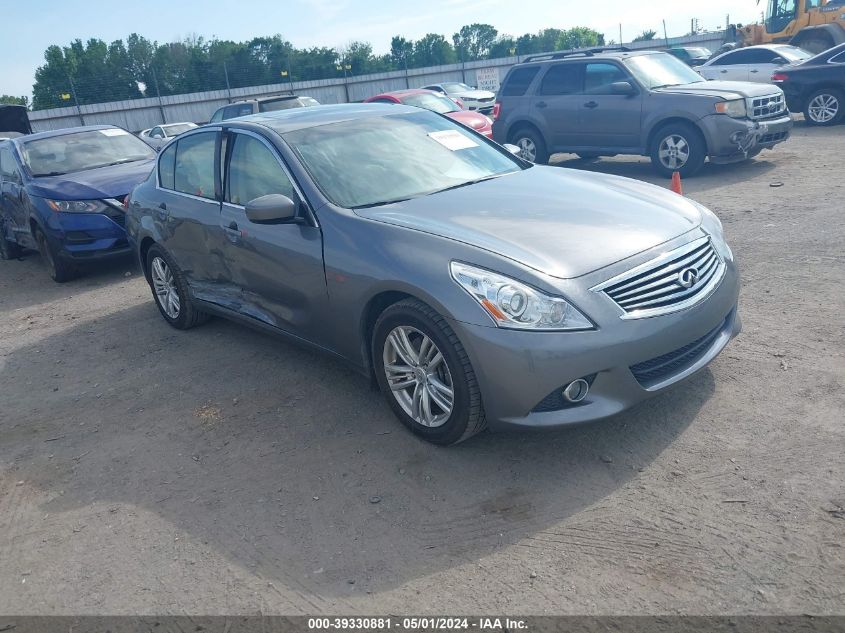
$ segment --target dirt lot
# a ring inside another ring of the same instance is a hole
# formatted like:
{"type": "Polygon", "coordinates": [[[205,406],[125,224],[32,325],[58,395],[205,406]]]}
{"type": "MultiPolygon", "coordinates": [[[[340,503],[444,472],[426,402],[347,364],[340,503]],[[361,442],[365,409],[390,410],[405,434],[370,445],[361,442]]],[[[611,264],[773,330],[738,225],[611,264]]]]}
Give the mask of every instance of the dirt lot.
{"type": "MultiPolygon", "coordinates": [[[[450,449],[431,447],[405,432],[367,381],[326,358],[221,320],[183,334],[163,322],[138,271],[123,262],[65,285],[50,282],[37,255],[0,267],[0,613],[67,614],[198,613],[632,613],[845,613],[845,247],[844,127],[824,131],[798,126],[793,140],[745,165],[705,168],[701,177],[685,182],[686,193],[718,212],[741,266],[744,331],[707,370],[635,410],[605,423],[544,434],[486,434],[450,449]]],[[[607,159],[590,165],[563,157],[562,166],[596,169],[657,182],[644,159],[607,159]]]]}

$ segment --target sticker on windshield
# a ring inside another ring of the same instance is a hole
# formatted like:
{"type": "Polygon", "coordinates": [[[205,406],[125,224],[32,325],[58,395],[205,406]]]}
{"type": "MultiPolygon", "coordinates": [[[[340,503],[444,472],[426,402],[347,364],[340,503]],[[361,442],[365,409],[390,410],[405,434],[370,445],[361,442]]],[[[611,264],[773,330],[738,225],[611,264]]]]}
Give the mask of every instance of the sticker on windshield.
{"type": "Polygon", "coordinates": [[[106,136],[113,136],[128,135],[129,133],[122,129],[104,129],[100,130],[100,133],[106,136]]]}
{"type": "Polygon", "coordinates": [[[448,149],[455,151],[479,146],[477,143],[467,136],[456,130],[445,130],[428,133],[428,136],[448,149]]]}

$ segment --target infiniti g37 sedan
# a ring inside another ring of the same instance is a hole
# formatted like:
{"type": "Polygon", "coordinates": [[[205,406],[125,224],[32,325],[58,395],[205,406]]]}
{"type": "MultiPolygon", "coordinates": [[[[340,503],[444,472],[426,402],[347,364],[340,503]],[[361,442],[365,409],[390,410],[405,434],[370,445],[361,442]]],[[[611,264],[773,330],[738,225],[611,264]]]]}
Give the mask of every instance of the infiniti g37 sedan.
{"type": "Polygon", "coordinates": [[[450,445],[487,427],[554,427],[611,416],[681,380],[708,364],[739,331],[737,271],[717,216],[700,205],[668,191],[630,179],[530,164],[462,125],[436,113],[400,105],[351,104],[260,114],[187,132],[164,148],[149,179],[134,189],[128,201],[127,230],[163,318],[175,328],[188,329],[218,314],[326,351],[374,377],[397,416],[412,431],[432,442],[450,445]]]}

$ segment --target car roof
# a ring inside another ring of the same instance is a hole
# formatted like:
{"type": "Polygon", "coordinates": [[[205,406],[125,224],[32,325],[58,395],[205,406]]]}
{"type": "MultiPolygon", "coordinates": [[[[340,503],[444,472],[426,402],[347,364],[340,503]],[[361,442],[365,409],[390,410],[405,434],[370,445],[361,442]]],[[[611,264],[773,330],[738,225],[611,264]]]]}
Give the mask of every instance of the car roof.
{"type": "Polygon", "coordinates": [[[664,51],[653,50],[649,49],[645,50],[629,51],[611,50],[599,52],[592,52],[589,50],[558,51],[553,53],[532,55],[519,65],[527,64],[553,62],[560,62],[609,59],[624,59],[637,56],[661,54],[669,54],[664,51]]]}
{"type": "Polygon", "coordinates": [[[349,104],[323,105],[316,107],[291,109],[253,114],[229,120],[225,123],[255,123],[271,129],[281,134],[301,129],[326,125],[358,119],[373,118],[402,114],[420,113],[420,108],[398,104],[393,107],[385,108],[383,104],[371,103],[349,104]]]}
{"type": "Polygon", "coordinates": [[[247,99],[236,101],[229,105],[244,103],[260,102],[282,100],[292,100],[307,96],[305,95],[279,94],[281,95],[272,95],[247,99]]]}
{"type": "Polygon", "coordinates": [[[28,142],[31,140],[36,140],[67,135],[80,132],[113,129],[123,129],[116,126],[110,125],[89,125],[87,126],[80,126],[74,127],[35,133],[19,137],[17,140],[28,142]]]}

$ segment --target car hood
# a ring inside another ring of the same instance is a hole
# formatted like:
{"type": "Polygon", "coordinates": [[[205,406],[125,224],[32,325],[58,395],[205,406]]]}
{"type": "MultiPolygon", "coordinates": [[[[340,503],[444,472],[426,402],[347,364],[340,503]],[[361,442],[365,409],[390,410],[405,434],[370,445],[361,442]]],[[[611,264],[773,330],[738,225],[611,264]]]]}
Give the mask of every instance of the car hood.
{"type": "Polygon", "coordinates": [[[463,124],[473,129],[481,129],[491,126],[488,118],[483,115],[476,112],[465,110],[446,113],[446,116],[463,124]]]}
{"type": "Polygon", "coordinates": [[[56,176],[34,178],[29,183],[28,190],[32,195],[65,200],[78,200],[112,198],[126,195],[138,184],[147,178],[154,164],[154,159],[134,162],[56,176]]]}
{"type": "Polygon", "coordinates": [[[485,98],[490,98],[496,95],[492,92],[484,90],[470,90],[468,91],[463,91],[454,93],[450,93],[450,96],[456,96],[462,99],[468,99],[472,100],[485,98]]]}
{"type": "Polygon", "coordinates": [[[697,227],[702,215],[692,202],[665,189],[627,178],[547,166],[535,166],[526,170],[464,187],[387,205],[355,211],[361,217],[425,232],[472,245],[511,259],[556,278],[574,278],[604,267],[668,241],[697,227]]]}
{"type": "Polygon", "coordinates": [[[776,87],[768,84],[734,81],[721,81],[715,80],[667,87],[656,89],[654,92],[676,94],[690,94],[720,97],[726,99],[731,99],[739,97],[747,97],[752,98],[770,95],[778,91],[776,87]]]}

